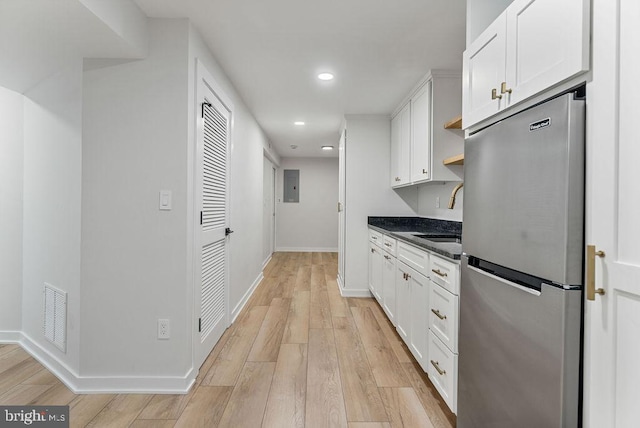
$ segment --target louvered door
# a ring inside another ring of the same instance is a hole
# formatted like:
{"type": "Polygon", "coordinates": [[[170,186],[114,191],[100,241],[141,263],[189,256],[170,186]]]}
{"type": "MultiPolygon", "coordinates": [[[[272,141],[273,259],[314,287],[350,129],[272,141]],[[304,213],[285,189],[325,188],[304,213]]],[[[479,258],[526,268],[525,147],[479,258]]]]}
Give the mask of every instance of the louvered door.
{"type": "Polygon", "coordinates": [[[228,166],[227,155],[230,137],[231,111],[212,88],[211,77],[201,72],[198,90],[198,127],[196,161],[196,214],[199,218],[196,227],[196,257],[195,280],[198,285],[196,302],[197,326],[196,362],[199,367],[229,325],[228,296],[228,263],[227,248],[228,240],[225,230],[228,225],[228,166]]]}

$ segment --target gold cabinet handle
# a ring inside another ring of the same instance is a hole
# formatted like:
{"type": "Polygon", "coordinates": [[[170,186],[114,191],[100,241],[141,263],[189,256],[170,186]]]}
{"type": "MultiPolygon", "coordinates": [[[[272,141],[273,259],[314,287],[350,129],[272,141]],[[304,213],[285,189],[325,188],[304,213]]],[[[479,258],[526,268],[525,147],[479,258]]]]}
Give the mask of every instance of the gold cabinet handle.
{"type": "Polygon", "coordinates": [[[375,249],[372,248],[371,251],[371,253],[375,253],[375,249]]]}
{"type": "Polygon", "coordinates": [[[395,177],[395,181],[397,182],[401,181],[400,177],[395,177]]]}
{"type": "Polygon", "coordinates": [[[604,251],[596,251],[595,245],[587,245],[587,291],[586,289],[587,296],[587,300],[595,301],[595,294],[605,295],[605,290],[601,288],[596,289],[595,284],[595,260],[596,256],[601,258],[605,257],[604,251]]]}
{"type": "Polygon", "coordinates": [[[392,247],[392,244],[391,244],[387,242],[385,242],[384,245],[388,247],[392,247]]]}
{"type": "Polygon", "coordinates": [[[439,362],[438,361],[430,360],[431,363],[438,373],[441,376],[446,374],[446,371],[441,369],[439,366],[439,362]]]}
{"type": "Polygon", "coordinates": [[[445,320],[447,318],[446,315],[442,315],[439,310],[431,309],[431,312],[435,314],[440,320],[445,320]]]}
{"type": "Polygon", "coordinates": [[[511,88],[507,89],[507,85],[506,82],[502,82],[501,85],[501,94],[509,93],[510,94],[512,93],[512,89],[511,88]]]}
{"type": "Polygon", "coordinates": [[[442,277],[447,277],[447,273],[442,272],[438,269],[432,269],[432,272],[442,277]]]}
{"type": "Polygon", "coordinates": [[[422,173],[424,174],[428,174],[428,171],[426,169],[422,169],[422,173]]]}
{"type": "Polygon", "coordinates": [[[493,88],[491,94],[491,99],[493,100],[497,99],[501,99],[502,97],[502,95],[498,95],[497,93],[497,89],[493,88]]]}

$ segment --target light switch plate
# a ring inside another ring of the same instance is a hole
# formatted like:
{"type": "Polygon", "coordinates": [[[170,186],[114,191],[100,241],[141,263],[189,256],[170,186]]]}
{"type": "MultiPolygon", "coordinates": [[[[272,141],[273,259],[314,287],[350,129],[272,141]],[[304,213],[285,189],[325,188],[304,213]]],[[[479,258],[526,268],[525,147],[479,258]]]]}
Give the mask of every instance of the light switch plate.
{"type": "Polygon", "coordinates": [[[171,210],[172,208],[172,192],[169,190],[161,190],[159,194],[159,210],[171,210]]]}

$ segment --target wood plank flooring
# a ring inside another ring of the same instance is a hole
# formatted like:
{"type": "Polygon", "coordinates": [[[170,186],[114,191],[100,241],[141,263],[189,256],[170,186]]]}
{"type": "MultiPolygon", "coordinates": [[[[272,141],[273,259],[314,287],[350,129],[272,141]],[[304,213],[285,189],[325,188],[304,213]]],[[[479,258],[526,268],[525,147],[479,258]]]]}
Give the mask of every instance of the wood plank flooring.
{"type": "Polygon", "coordinates": [[[0,345],[0,405],[69,405],[71,427],[168,427],[240,427],[293,428],[302,427],[387,428],[406,427],[453,428],[455,420],[374,299],[342,298],[336,282],[337,268],[337,253],[276,253],[264,271],[265,277],[236,321],[224,334],[203,365],[192,390],[186,395],[109,394],[95,395],[74,395],[55,377],[17,345],[0,345]]]}

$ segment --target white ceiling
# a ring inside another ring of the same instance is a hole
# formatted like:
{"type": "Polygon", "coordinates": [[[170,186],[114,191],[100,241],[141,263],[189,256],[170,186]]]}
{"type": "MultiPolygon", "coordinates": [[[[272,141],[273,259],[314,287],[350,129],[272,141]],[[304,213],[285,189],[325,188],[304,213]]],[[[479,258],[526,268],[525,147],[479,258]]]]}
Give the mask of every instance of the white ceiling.
{"type": "Polygon", "coordinates": [[[465,42],[465,0],[181,0],[134,0],[149,17],[188,17],[200,33],[281,156],[327,156],[320,151],[320,145],[337,144],[340,125],[345,114],[390,114],[428,69],[460,69],[465,42]],[[336,79],[330,82],[320,82],[315,76],[322,71],[334,72],[336,79]],[[306,121],[305,127],[294,126],[293,121],[306,121]],[[299,146],[295,151],[289,147],[293,144],[299,146]]]}

